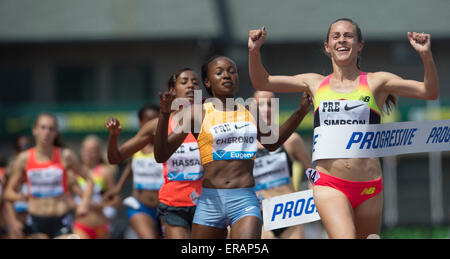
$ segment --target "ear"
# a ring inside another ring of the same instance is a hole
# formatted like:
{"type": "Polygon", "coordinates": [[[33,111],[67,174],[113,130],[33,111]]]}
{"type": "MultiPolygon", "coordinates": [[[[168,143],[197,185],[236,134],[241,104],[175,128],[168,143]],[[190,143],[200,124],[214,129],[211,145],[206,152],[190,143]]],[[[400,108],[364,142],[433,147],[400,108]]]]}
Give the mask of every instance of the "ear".
{"type": "Polygon", "coordinates": [[[330,55],[330,50],[329,49],[328,42],[324,42],[324,49],[326,53],[330,55]]]}
{"type": "Polygon", "coordinates": [[[204,86],[208,88],[212,87],[211,86],[210,80],[207,78],[206,77],[203,81],[204,86]]]}
{"type": "Polygon", "coordinates": [[[32,129],[32,134],[35,138],[37,135],[37,131],[35,126],[33,126],[32,129]]]}
{"type": "Polygon", "coordinates": [[[364,47],[365,43],[363,40],[361,43],[358,43],[358,53],[361,53],[364,47]]]}

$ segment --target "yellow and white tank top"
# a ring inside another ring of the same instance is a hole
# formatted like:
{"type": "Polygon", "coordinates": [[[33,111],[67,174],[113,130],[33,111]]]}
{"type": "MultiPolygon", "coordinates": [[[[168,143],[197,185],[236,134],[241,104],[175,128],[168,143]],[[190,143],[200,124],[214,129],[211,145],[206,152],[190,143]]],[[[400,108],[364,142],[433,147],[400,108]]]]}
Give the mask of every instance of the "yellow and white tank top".
{"type": "Polygon", "coordinates": [[[358,86],[354,91],[347,93],[341,93],[331,90],[329,82],[331,75],[327,76],[321,84],[314,97],[314,128],[320,126],[340,125],[363,124],[379,124],[381,120],[381,112],[376,103],[367,81],[367,74],[361,71],[358,86]]]}
{"type": "Polygon", "coordinates": [[[163,168],[163,164],[157,163],[154,157],[154,152],[146,154],[141,151],[137,151],[133,156],[131,167],[132,167],[134,188],[138,190],[159,190],[164,183],[163,168]]]}
{"type": "MultiPolygon", "coordinates": [[[[94,187],[92,196],[91,201],[98,204],[102,203],[102,196],[106,190],[106,184],[102,175],[102,166],[99,164],[93,169],[92,174],[92,179],[94,183],[94,187]]],[[[84,192],[86,189],[86,183],[85,179],[80,176],[77,176],[77,181],[79,185],[82,189],[84,192]]],[[[75,196],[75,201],[78,205],[81,201],[81,197],[77,196],[75,196]]]]}
{"type": "Polygon", "coordinates": [[[205,116],[202,123],[201,131],[197,138],[202,164],[204,165],[210,162],[220,160],[241,160],[254,159],[257,149],[257,129],[255,119],[246,108],[238,103],[237,110],[231,111],[220,111],[215,109],[212,103],[203,104],[205,111],[205,116]]]}

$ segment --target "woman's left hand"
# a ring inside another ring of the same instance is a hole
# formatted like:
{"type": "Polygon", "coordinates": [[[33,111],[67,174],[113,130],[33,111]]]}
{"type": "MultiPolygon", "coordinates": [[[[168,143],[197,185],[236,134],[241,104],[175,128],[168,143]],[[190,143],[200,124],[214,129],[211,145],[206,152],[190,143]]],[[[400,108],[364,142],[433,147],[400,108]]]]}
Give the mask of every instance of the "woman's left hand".
{"type": "Polygon", "coordinates": [[[419,54],[423,54],[431,51],[431,43],[430,34],[413,32],[408,32],[408,38],[412,46],[419,54]]]}

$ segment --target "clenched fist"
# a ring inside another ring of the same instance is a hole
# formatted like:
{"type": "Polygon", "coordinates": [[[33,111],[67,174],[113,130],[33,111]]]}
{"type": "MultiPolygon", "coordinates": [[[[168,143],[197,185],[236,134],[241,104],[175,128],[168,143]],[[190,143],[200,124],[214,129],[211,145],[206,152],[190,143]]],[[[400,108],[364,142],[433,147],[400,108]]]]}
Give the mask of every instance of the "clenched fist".
{"type": "Polygon", "coordinates": [[[249,32],[249,36],[248,45],[249,51],[259,50],[263,43],[267,34],[267,33],[264,26],[260,29],[254,30],[250,30],[249,32]]]}
{"type": "Polygon", "coordinates": [[[413,32],[408,32],[408,38],[412,46],[419,54],[423,54],[430,51],[431,47],[431,43],[430,34],[413,32]]]}

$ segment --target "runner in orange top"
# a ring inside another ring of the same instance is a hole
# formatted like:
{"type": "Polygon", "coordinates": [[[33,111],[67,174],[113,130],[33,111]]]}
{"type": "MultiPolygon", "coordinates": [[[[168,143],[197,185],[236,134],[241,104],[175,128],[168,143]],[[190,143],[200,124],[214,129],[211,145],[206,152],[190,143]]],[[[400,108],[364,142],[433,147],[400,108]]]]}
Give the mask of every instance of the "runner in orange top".
{"type": "MultiPolygon", "coordinates": [[[[165,164],[164,169],[164,176],[165,180],[159,194],[158,216],[165,230],[165,234],[167,238],[190,238],[192,222],[196,206],[196,198],[201,194],[201,178],[204,170],[198,166],[199,162],[198,150],[195,142],[192,142],[192,138],[186,138],[183,147],[180,147],[174,155],[171,162],[165,164]],[[192,169],[194,171],[184,171],[192,169]]],[[[110,133],[108,148],[108,158],[110,162],[116,164],[132,155],[154,141],[158,117],[146,123],[135,136],[117,148],[117,144],[121,129],[119,120],[111,118],[106,121],[105,125],[108,129],[110,133]]],[[[195,72],[188,68],[178,70],[169,79],[168,86],[169,90],[175,93],[176,97],[186,98],[193,103],[194,97],[194,90],[198,90],[198,78],[195,72]]]]}

